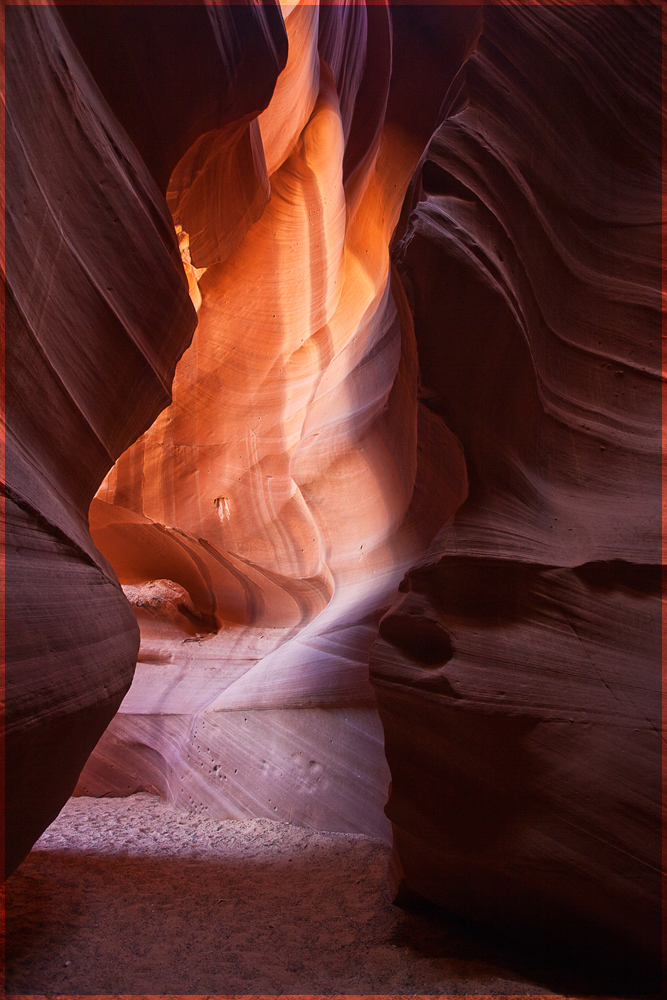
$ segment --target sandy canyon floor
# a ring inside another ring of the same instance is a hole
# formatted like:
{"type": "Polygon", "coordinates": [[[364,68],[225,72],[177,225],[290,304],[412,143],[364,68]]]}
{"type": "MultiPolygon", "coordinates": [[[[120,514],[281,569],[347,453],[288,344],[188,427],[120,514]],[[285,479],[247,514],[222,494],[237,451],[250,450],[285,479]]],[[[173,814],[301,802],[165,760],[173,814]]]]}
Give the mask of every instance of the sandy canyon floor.
{"type": "Polygon", "coordinates": [[[72,798],[7,884],[7,995],[148,994],[537,995],[599,993],[572,975],[442,915],[403,911],[391,904],[386,879],[389,849],[384,842],[357,835],[325,834],[270,820],[221,821],[178,811],[158,798],[142,793],[123,799],[72,798]]]}

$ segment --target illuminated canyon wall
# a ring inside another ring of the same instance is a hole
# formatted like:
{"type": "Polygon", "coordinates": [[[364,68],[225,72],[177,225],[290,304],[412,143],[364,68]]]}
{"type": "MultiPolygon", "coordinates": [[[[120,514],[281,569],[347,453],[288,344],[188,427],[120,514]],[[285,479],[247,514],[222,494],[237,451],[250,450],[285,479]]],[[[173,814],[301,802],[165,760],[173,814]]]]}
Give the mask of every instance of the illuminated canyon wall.
{"type": "Polygon", "coordinates": [[[394,837],[394,886],[486,923],[657,955],[659,719],[659,389],[660,23],[653,8],[342,4],[264,4],[8,9],[8,288],[7,577],[10,597],[7,730],[10,867],[18,863],[73,789],[96,796],[154,790],[181,806],[221,817],[269,816],[319,828],[394,837]]]}
{"type": "Polygon", "coordinates": [[[198,313],[198,331],[176,370],[172,404],[111,470],[90,509],[93,541],[114,565],[143,630],[133,687],[79,782],[80,792],[122,794],[138,788],[154,788],[178,803],[223,816],[266,815],[330,829],[389,835],[383,810],[389,782],[380,723],[368,677],[369,650],[382,606],[465,496],[466,478],[461,447],[440,418],[418,409],[415,337],[400,282],[392,274],[388,249],[407,188],[448,86],[477,38],[478,13],[445,13],[437,27],[444,52],[427,129],[412,121],[408,108],[391,97],[392,50],[388,9],[330,9],[305,4],[285,11],[289,56],[267,109],[245,130],[253,143],[255,182],[264,195],[259,218],[227,235],[225,206],[249,176],[236,169],[239,128],[189,150],[173,174],[167,198],[180,231],[198,313]],[[209,193],[221,172],[226,187],[218,205],[209,193]],[[367,51],[375,62],[372,79],[364,75],[367,51]],[[363,115],[363,144],[355,141],[358,115],[363,115]],[[418,461],[419,420],[424,430],[418,461]]]}

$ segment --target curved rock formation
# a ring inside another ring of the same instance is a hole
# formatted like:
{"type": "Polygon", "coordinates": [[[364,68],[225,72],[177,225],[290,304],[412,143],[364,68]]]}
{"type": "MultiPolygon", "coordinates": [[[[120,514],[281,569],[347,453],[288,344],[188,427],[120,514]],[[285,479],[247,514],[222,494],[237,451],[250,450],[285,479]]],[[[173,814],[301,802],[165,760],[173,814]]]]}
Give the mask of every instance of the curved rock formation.
{"type": "Polygon", "coordinates": [[[393,783],[387,812],[393,823],[398,883],[456,912],[516,931],[549,935],[587,951],[595,943],[653,958],[659,954],[660,908],[660,353],[660,17],[656,8],[550,8],[486,8],[481,44],[466,68],[469,107],[439,127],[427,151],[414,194],[415,210],[395,257],[415,319],[423,399],[461,439],[469,472],[470,496],[430,551],[434,566],[409,573],[403,597],[383,620],[372,653],[372,680],[378,696],[393,783]]]}
{"type": "MultiPolygon", "coordinates": [[[[148,784],[176,801],[203,806],[219,816],[272,815],[335,829],[386,834],[383,806],[388,782],[367,663],[378,610],[465,495],[465,475],[460,447],[443,423],[426,412],[418,418],[416,358],[411,320],[397,279],[391,279],[388,248],[406,189],[446,90],[477,36],[478,15],[463,10],[431,26],[450,41],[432,90],[432,122],[413,121],[388,84],[392,53],[388,8],[350,7],[347,16],[365,20],[365,46],[346,21],[346,8],[329,9],[320,33],[318,5],[291,5],[285,16],[290,53],[270,103],[257,120],[257,158],[263,153],[270,184],[270,198],[259,219],[232,245],[218,239],[222,221],[208,193],[207,176],[220,157],[219,147],[198,145],[186,153],[171,179],[169,200],[198,280],[199,323],[194,341],[177,368],[173,403],[114,467],[90,508],[93,539],[113,564],[142,624],[142,644],[134,684],[116,720],[82,776],[81,792],[118,793],[148,784]],[[366,50],[384,72],[385,95],[362,72],[366,50]],[[370,142],[358,147],[358,113],[370,142]],[[311,769],[301,773],[302,750],[307,743],[311,769]],[[417,461],[418,422],[422,424],[421,470],[417,461]],[[362,793],[360,759],[369,789],[362,793]],[[236,770],[219,764],[234,759],[236,770]]],[[[235,201],[234,178],[228,174],[224,200],[235,201]]]]}
{"type": "MultiPolygon", "coordinates": [[[[113,114],[53,7],[19,6],[6,10],[7,58],[6,365],[7,377],[4,497],[7,601],[6,656],[6,866],[15,867],[71,794],[83,764],[115,712],[132,679],[139,641],[136,621],[111,568],[91,542],[87,521],[88,506],[107,470],[168,403],[175,364],[193,334],[197,318],[191,304],[171,220],[163,198],[119,120],[113,114]]],[[[169,164],[174,132],[181,129],[188,139],[215,121],[216,107],[204,122],[190,109],[211,81],[194,83],[186,67],[164,66],[177,92],[179,79],[192,85],[188,104],[173,109],[173,134],[151,134],[146,140],[157,159],[169,164]]],[[[64,11],[70,27],[105,12],[87,7],[64,11]]],[[[221,73],[230,86],[235,64],[220,57],[221,73]]],[[[258,112],[263,105],[252,102],[243,110],[258,112]]],[[[125,110],[137,104],[125,94],[125,110]]],[[[276,56],[273,81],[281,67],[276,56]]]]}

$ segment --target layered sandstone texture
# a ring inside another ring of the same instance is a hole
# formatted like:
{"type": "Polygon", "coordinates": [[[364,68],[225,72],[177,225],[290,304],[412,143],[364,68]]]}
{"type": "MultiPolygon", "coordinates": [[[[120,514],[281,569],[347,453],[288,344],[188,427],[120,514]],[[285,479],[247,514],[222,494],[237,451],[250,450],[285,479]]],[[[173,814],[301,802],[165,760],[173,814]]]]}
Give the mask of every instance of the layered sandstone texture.
{"type": "Polygon", "coordinates": [[[394,255],[415,319],[423,401],[457,434],[465,450],[470,496],[429,552],[433,564],[408,573],[400,598],[383,620],[372,653],[371,677],[378,696],[393,783],[387,811],[393,825],[398,892],[415,891],[451,910],[523,933],[547,934],[589,950],[595,943],[655,959],[660,949],[660,414],[660,13],[656,7],[485,7],[482,41],[467,67],[468,106],[436,130],[413,188],[411,221],[394,255]]]}
{"type": "MultiPolygon", "coordinates": [[[[158,92],[171,127],[155,135],[151,109],[132,121],[140,80],[131,80],[115,110],[100,52],[86,53],[99,78],[95,82],[72,38],[93,33],[98,51],[120,37],[112,24],[90,26],[90,16],[114,17],[110,9],[68,8],[65,13],[71,35],[53,6],[19,6],[6,9],[6,249],[7,378],[4,497],[7,602],[6,655],[6,864],[11,871],[70,796],[83,765],[130,686],[140,641],[136,620],[112,569],[90,539],[87,514],[91,499],[114,462],[170,402],[175,364],[192,337],[196,322],[172,220],[165,203],[164,187],[179,157],[199,133],[226,125],[241,44],[231,17],[217,24],[205,7],[188,7],[189,32],[209,45],[208,71],[199,78],[183,62],[183,25],[153,10],[153,31],[162,41],[160,67],[149,64],[145,80],[134,47],[142,48],[142,32],[122,36],[122,56],[116,43],[114,81],[131,69],[158,92]],[[142,139],[153,155],[153,161],[141,159],[142,139]]],[[[254,85],[231,110],[234,116],[258,114],[268,102],[287,51],[279,12],[270,25],[261,8],[253,15],[262,44],[256,45],[254,85]]]]}
{"type": "Polygon", "coordinates": [[[654,958],[659,926],[659,446],[660,10],[649,5],[266,4],[12,6],[7,9],[7,546],[9,601],[7,696],[8,864],[16,865],[71,792],[88,754],[126,696],[79,778],[79,792],[115,796],[145,789],[216,818],[268,817],[326,830],[389,837],[388,773],[396,887],[509,931],[654,958]]]}
{"type": "Polygon", "coordinates": [[[197,332],[176,369],[172,403],[114,466],[90,507],[92,538],[114,567],[141,624],[142,640],[134,682],[117,716],[86,767],[78,791],[98,795],[153,789],[177,803],[222,818],[269,816],[323,829],[389,836],[384,809],[389,781],[378,714],[368,678],[368,658],[380,614],[403,577],[465,497],[466,479],[461,446],[442,420],[418,403],[415,336],[400,282],[390,266],[389,245],[409,182],[432,130],[445,93],[478,38],[479,12],[455,9],[408,22],[394,46],[388,7],[301,5],[283,7],[289,54],[268,106],[257,119],[202,138],[186,151],[171,175],[167,198],[180,239],[198,318],[197,332]],[[426,107],[415,113],[410,74],[421,51],[430,91],[426,107]],[[253,155],[238,169],[238,145],[246,135],[253,155]],[[256,206],[229,224],[233,206],[256,206]]]}

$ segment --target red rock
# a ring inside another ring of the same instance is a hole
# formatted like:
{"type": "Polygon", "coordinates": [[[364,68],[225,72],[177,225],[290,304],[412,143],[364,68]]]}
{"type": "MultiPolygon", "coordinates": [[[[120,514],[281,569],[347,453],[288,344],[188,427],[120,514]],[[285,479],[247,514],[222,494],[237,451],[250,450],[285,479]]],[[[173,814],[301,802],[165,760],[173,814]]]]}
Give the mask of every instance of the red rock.
{"type": "MultiPolygon", "coordinates": [[[[9,871],[17,865],[72,792],[84,762],[119,705],[133,674],[139,639],[135,619],[111,568],[89,539],[87,508],[106,471],[169,402],[175,363],[193,335],[196,319],[188,294],[171,220],[163,198],[137,151],[95,85],[53,6],[7,8],[7,140],[6,287],[7,352],[5,540],[8,623],[6,633],[6,863],[9,871]]],[[[193,81],[186,107],[172,108],[173,120],[190,143],[203,123],[192,111],[199,87],[193,81]]],[[[157,158],[173,156],[174,130],[160,143],[153,132],[146,139],[157,158]]],[[[63,11],[70,25],[79,17],[122,15],[88,7],[63,11]]],[[[125,92],[121,102],[128,113],[138,103],[125,92]]],[[[141,78],[141,67],[129,60],[123,68],[141,78]]],[[[102,83],[109,83],[98,60],[91,57],[102,83]]],[[[180,75],[170,66],[171,81],[180,75]]]]}
{"type": "Polygon", "coordinates": [[[414,312],[424,399],[463,443],[470,483],[470,496],[431,550],[436,566],[409,573],[404,596],[383,620],[372,653],[372,680],[378,696],[393,783],[389,806],[403,885],[456,912],[516,933],[567,943],[588,954],[600,945],[623,958],[633,951],[647,967],[659,955],[660,849],[660,385],[659,380],[660,22],[656,9],[528,8],[485,9],[484,34],[467,71],[468,107],[437,130],[424,160],[416,209],[395,257],[414,312]]]}

